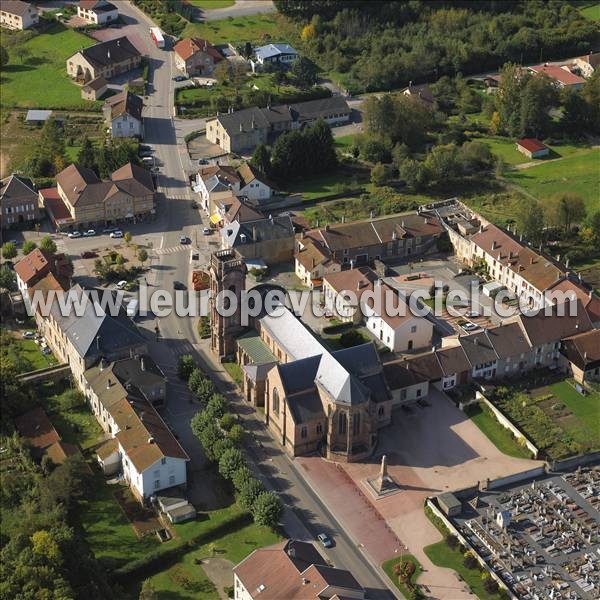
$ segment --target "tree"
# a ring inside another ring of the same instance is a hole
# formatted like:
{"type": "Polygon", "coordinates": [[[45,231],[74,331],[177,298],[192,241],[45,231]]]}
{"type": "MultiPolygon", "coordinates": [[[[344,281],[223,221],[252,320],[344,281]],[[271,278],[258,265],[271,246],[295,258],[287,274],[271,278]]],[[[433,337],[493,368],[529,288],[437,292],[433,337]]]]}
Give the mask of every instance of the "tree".
{"type": "Polygon", "coordinates": [[[277,525],[283,511],[283,507],[279,498],[279,497],[271,492],[261,492],[257,497],[252,506],[252,511],[254,519],[257,524],[273,528],[277,525]]]}
{"type": "Polygon", "coordinates": [[[254,477],[251,471],[244,465],[235,472],[232,477],[232,482],[235,489],[239,491],[246,483],[254,477]]]}
{"type": "Polygon", "coordinates": [[[519,65],[511,63],[506,63],[501,70],[501,80],[494,98],[496,109],[498,113],[498,124],[493,123],[493,129],[495,133],[500,133],[505,132],[514,137],[519,136],[522,127],[520,111],[523,104],[522,99],[523,89],[529,76],[525,75],[519,65]]]}
{"type": "Polygon", "coordinates": [[[458,159],[462,166],[464,173],[476,173],[489,170],[494,165],[494,157],[487,144],[479,141],[470,141],[462,145],[459,151],[458,159]]]}
{"type": "Polygon", "coordinates": [[[515,214],[517,229],[523,234],[526,239],[536,246],[542,242],[545,222],[542,208],[539,202],[533,200],[526,202],[519,202],[516,208],[515,214]]]}
{"type": "Polygon", "coordinates": [[[520,121],[520,126],[519,135],[525,137],[531,137],[544,138],[548,134],[551,123],[551,118],[549,114],[549,110],[558,104],[558,93],[553,81],[544,74],[526,78],[521,94],[520,121]]]}
{"type": "MultiPolygon", "coordinates": [[[[188,379],[188,386],[190,390],[193,394],[196,394],[196,389],[201,385],[199,384],[207,378],[201,370],[197,368],[193,368],[188,374],[187,381],[188,379]]],[[[185,359],[187,364],[188,360],[189,359],[185,359]]],[[[192,359],[191,355],[187,355],[192,359]]],[[[187,367],[186,370],[187,373],[187,367]]]]}
{"type": "Polygon", "coordinates": [[[308,58],[303,56],[296,59],[292,64],[290,71],[291,75],[296,86],[302,88],[309,88],[316,84],[318,75],[318,69],[314,62],[308,58]]]}
{"type": "Polygon", "coordinates": [[[232,479],[235,472],[245,464],[245,460],[241,450],[232,447],[231,449],[225,450],[219,459],[219,473],[228,480],[232,479]]]}
{"type": "Polygon", "coordinates": [[[205,403],[209,400],[214,393],[214,387],[212,383],[209,379],[205,378],[197,383],[193,392],[197,398],[200,402],[205,403]]]}
{"type": "Polygon", "coordinates": [[[219,439],[213,444],[212,448],[212,452],[215,461],[219,462],[221,458],[226,451],[234,448],[233,442],[227,437],[219,439]]]}
{"type": "Polygon", "coordinates": [[[216,419],[220,419],[224,415],[227,410],[227,404],[224,397],[217,393],[213,393],[211,397],[208,400],[206,410],[208,412],[216,419]]]}
{"type": "Polygon", "coordinates": [[[177,372],[178,377],[182,380],[187,381],[189,380],[190,376],[196,367],[195,362],[192,356],[193,355],[185,354],[183,355],[179,355],[178,359],[177,372]]]}
{"type": "Polygon", "coordinates": [[[49,532],[45,530],[38,530],[31,537],[32,547],[33,553],[45,558],[50,563],[56,564],[61,562],[61,555],[60,548],[56,541],[54,540],[49,532]]]}
{"type": "Polygon", "coordinates": [[[121,266],[125,264],[125,258],[122,254],[118,254],[115,261],[117,265],[121,266]]]}
{"type": "Polygon", "coordinates": [[[238,491],[238,501],[241,507],[246,510],[251,510],[256,500],[261,493],[265,491],[262,483],[255,478],[251,478],[246,481],[238,491]]]}
{"type": "Polygon", "coordinates": [[[228,437],[236,447],[242,446],[245,438],[245,431],[241,424],[235,423],[228,432],[228,437]]]}
{"type": "Polygon", "coordinates": [[[77,164],[81,167],[88,168],[97,171],[96,157],[96,153],[90,139],[86,136],[83,141],[82,147],[78,154],[77,160],[77,164]]]}
{"type": "Polygon", "coordinates": [[[26,240],[23,244],[22,250],[24,255],[26,255],[33,251],[33,250],[37,248],[37,244],[32,240],[26,240]]]}
{"type": "Polygon", "coordinates": [[[355,329],[351,329],[340,336],[340,345],[345,348],[348,348],[362,344],[366,341],[365,337],[363,336],[361,332],[355,329]]]}
{"type": "Polygon", "coordinates": [[[137,255],[138,259],[142,265],[143,267],[144,263],[148,260],[148,253],[146,249],[142,248],[140,250],[139,248],[137,255]]]}
{"type": "Polygon", "coordinates": [[[456,179],[461,173],[457,149],[454,144],[449,144],[435,146],[427,156],[424,162],[426,168],[432,185],[440,185],[456,179]]]}
{"type": "Polygon", "coordinates": [[[217,441],[222,439],[225,437],[213,419],[200,431],[199,439],[202,444],[206,455],[209,460],[215,461],[216,459],[213,449],[217,441]]]}
{"type": "Polygon", "coordinates": [[[258,169],[262,173],[268,175],[271,169],[271,158],[268,148],[263,144],[259,144],[255,149],[250,161],[251,165],[258,169]]]}
{"type": "Polygon", "coordinates": [[[578,221],[584,218],[586,213],[585,205],[581,197],[577,194],[573,192],[558,192],[551,197],[548,202],[548,215],[551,222],[556,225],[563,227],[566,234],[570,233],[573,224],[578,221]]]}
{"type": "Polygon", "coordinates": [[[45,235],[40,241],[39,248],[46,253],[53,255],[57,253],[57,248],[56,244],[53,240],[50,235],[45,235]]]}
{"type": "Polygon", "coordinates": [[[132,240],[132,235],[129,231],[125,232],[123,238],[128,247],[132,240]]]}
{"type": "Polygon", "coordinates": [[[5,242],[2,246],[1,250],[3,258],[9,260],[14,259],[17,255],[17,249],[16,245],[12,242],[5,242]]]}
{"type": "Polygon", "coordinates": [[[228,412],[226,412],[220,419],[220,427],[226,431],[229,431],[233,426],[236,422],[236,419],[234,415],[228,412]]]}
{"type": "Polygon", "coordinates": [[[379,162],[372,167],[370,177],[372,183],[377,186],[382,186],[389,182],[390,176],[389,169],[384,165],[379,162]]]}
{"type": "Polygon", "coordinates": [[[14,271],[3,265],[0,269],[0,289],[5,289],[9,291],[9,292],[13,292],[17,290],[17,286],[16,277],[14,271]]]}

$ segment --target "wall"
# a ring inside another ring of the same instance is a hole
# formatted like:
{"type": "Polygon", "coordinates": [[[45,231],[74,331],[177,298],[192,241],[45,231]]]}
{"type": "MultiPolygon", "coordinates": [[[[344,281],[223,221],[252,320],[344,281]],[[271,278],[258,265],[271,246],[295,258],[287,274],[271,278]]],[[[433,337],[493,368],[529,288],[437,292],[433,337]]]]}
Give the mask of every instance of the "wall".
{"type": "Polygon", "coordinates": [[[429,389],[429,382],[427,381],[402,388],[394,390],[392,390],[392,404],[394,407],[411,402],[413,402],[419,399],[424,398],[428,395],[429,389]],[[403,392],[407,392],[404,398],[403,396],[403,392]]]}
{"type": "Polygon", "coordinates": [[[581,466],[583,466],[600,461],[600,451],[593,453],[570,458],[560,461],[554,461],[550,464],[553,471],[560,470],[571,470],[581,466]]]}
{"type": "Polygon", "coordinates": [[[487,399],[481,392],[477,391],[476,394],[476,399],[482,401],[489,409],[501,425],[513,433],[513,434],[518,440],[522,440],[525,445],[532,453],[534,458],[537,458],[539,454],[539,450],[525,435],[517,426],[513,424],[511,420],[487,399]]]}
{"type": "Polygon", "coordinates": [[[523,481],[544,475],[546,472],[546,464],[525,471],[493,480],[486,483],[487,489],[491,490],[511,485],[514,485],[523,481]]]}

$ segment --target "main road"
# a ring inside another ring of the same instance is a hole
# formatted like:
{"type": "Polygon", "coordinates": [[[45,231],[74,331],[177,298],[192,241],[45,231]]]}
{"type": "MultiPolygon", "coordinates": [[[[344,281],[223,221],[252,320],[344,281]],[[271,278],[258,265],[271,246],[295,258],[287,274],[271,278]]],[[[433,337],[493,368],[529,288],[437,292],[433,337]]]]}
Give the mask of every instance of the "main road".
{"type": "MultiPolygon", "coordinates": [[[[177,316],[173,313],[157,321],[161,341],[152,344],[152,355],[174,380],[177,356],[183,353],[192,353],[230,400],[252,435],[248,450],[249,460],[267,486],[280,493],[286,507],[283,524],[290,536],[313,539],[317,532],[326,531],[335,539],[335,547],[326,553],[335,566],[348,569],[368,591],[368,598],[387,599],[394,597],[377,566],[372,564],[360,549],[360,541],[351,539],[336,520],[331,507],[327,507],[297,471],[293,462],[268,435],[256,413],[242,400],[221,366],[214,361],[205,344],[199,340],[195,328],[196,319],[177,316]]],[[[189,182],[192,169],[183,139],[178,138],[174,120],[174,70],[172,53],[151,45],[148,29],[154,25],[148,17],[132,5],[124,3],[120,11],[138,23],[136,34],[147,43],[146,50],[150,60],[150,93],[145,101],[144,126],[146,143],[153,146],[158,166],[159,215],[157,223],[162,231],[148,280],[153,288],[172,290],[174,280],[187,283],[190,269],[190,251],[178,241],[183,234],[189,237],[200,256],[200,263],[207,263],[211,252],[217,248],[217,242],[198,233],[202,228],[202,216],[190,207],[193,197],[189,182]]],[[[200,469],[203,465],[202,451],[189,426],[189,421],[197,409],[181,385],[173,380],[164,415],[192,458],[192,469],[200,469]]],[[[152,331],[156,323],[152,321],[148,325],[152,331]]]]}

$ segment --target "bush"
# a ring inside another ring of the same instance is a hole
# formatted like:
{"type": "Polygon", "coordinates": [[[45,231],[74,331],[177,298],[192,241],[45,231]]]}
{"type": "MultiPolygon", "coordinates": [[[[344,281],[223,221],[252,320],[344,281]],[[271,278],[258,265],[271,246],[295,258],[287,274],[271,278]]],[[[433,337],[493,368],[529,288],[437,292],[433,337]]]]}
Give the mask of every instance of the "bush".
{"type": "Polygon", "coordinates": [[[212,453],[214,457],[215,461],[219,461],[225,452],[234,448],[233,442],[227,438],[223,438],[215,441],[212,447],[212,453]]]}
{"type": "Polygon", "coordinates": [[[226,431],[230,431],[235,424],[236,423],[236,419],[234,415],[230,413],[225,413],[220,419],[220,427],[226,431]]]}
{"type": "Polygon", "coordinates": [[[490,594],[495,594],[498,592],[499,588],[498,584],[495,580],[490,577],[487,577],[484,581],[483,585],[486,592],[490,594]]]}
{"type": "Polygon", "coordinates": [[[343,322],[345,323],[340,323],[324,327],[323,329],[323,333],[328,334],[333,334],[348,330],[353,327],[352,323],[348,322],[343,322]]]}
{"type": "Polygon", "coordinates": [[[84,404],[84,398],[82,394],[76,389],[69,389],[64,392],[58,396],[58,402],[62,410],[67,410],[75,408],[84,404]]]}
{"type": "Polygon", "coordinates": [[[210,338],[211,336],[210,320],[208,316],[203,316],[199,318],[198,327],[198,333],[201,338],[204,339],[210,338]]]}
{"type": "Polygon", "coordinates": [[[470,569],[474,569],[478,567],[478,562],[471,552],[467,552],[464,557],[463,564],[466,568],[470,569]]]}
{"type": "Polygon", "coordinates": [[[241,451],[234,448],[226,449],[219,459],[219,471],[222,476],[229,480],[232,480],[235,472],[245,465],[245,460],[241,451]]]}
{"type": "Polygon", "coordinates": [[[179,355],[178,360],[177,373],[179,378],[187,382],[189,380],[192,373],[196,368],[194,360],[192,356],[188,354],[184,355],[179,355]]]}
{"type": "Polygon", "coordinates": [[[257,497],[252,507],[252,512],[254,519],[257,524],[274,528],[278,523],[282,513],[283,507],[279,498],[279,497],[271,492],[262,492],[257,497]]]}
{"type": "Polygon", "coordinates": [[[344,333],[340,337],[340,343],[344,348],[348,348],[362,344],[366,341],[365,337],[358,331],[353,329],[344,333]]]}
{"type": "Polygon", "coordinates": [[[207,403],[206,410],[211,415],[216,419],[220,419],[225,413],[227,409],[227,404],[223,396],[215,392],[209,399],[207,403]]]}
{"type": "Polygon", "coordinates": [[[231,479],[234,486],[236,490],[240,491],[245,484],[250,480],[255,477],[246,465],[245,465],[236,470],[231,479]]]}
{"type": "Polygon", "coordinates": [[[242,425],[235,423],[231,428],[228,433],[228,437],[234,445],[238,447],[243,445],[245,437],[245,432],[242,425]]]}
{"type": "Polygon", "coordinates": [[[256,500],[261,493],[265,491],[262,483],[255,478],[249,478],[242,486],[238,493],[238,501],[241,507],[248,510],[251,510],[256,500]]]}

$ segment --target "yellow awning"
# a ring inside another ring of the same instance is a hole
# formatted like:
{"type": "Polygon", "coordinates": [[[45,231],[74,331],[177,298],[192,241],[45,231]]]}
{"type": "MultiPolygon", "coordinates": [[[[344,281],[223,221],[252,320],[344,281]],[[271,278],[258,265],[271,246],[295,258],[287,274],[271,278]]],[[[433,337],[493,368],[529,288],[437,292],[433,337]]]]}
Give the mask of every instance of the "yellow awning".
{"type": "Polygon", "coordinates": [[[214,214],[210,216],[210,222],[215,225],[219,223],[222,219],[220,215],[218,214],[214,214]]]}

